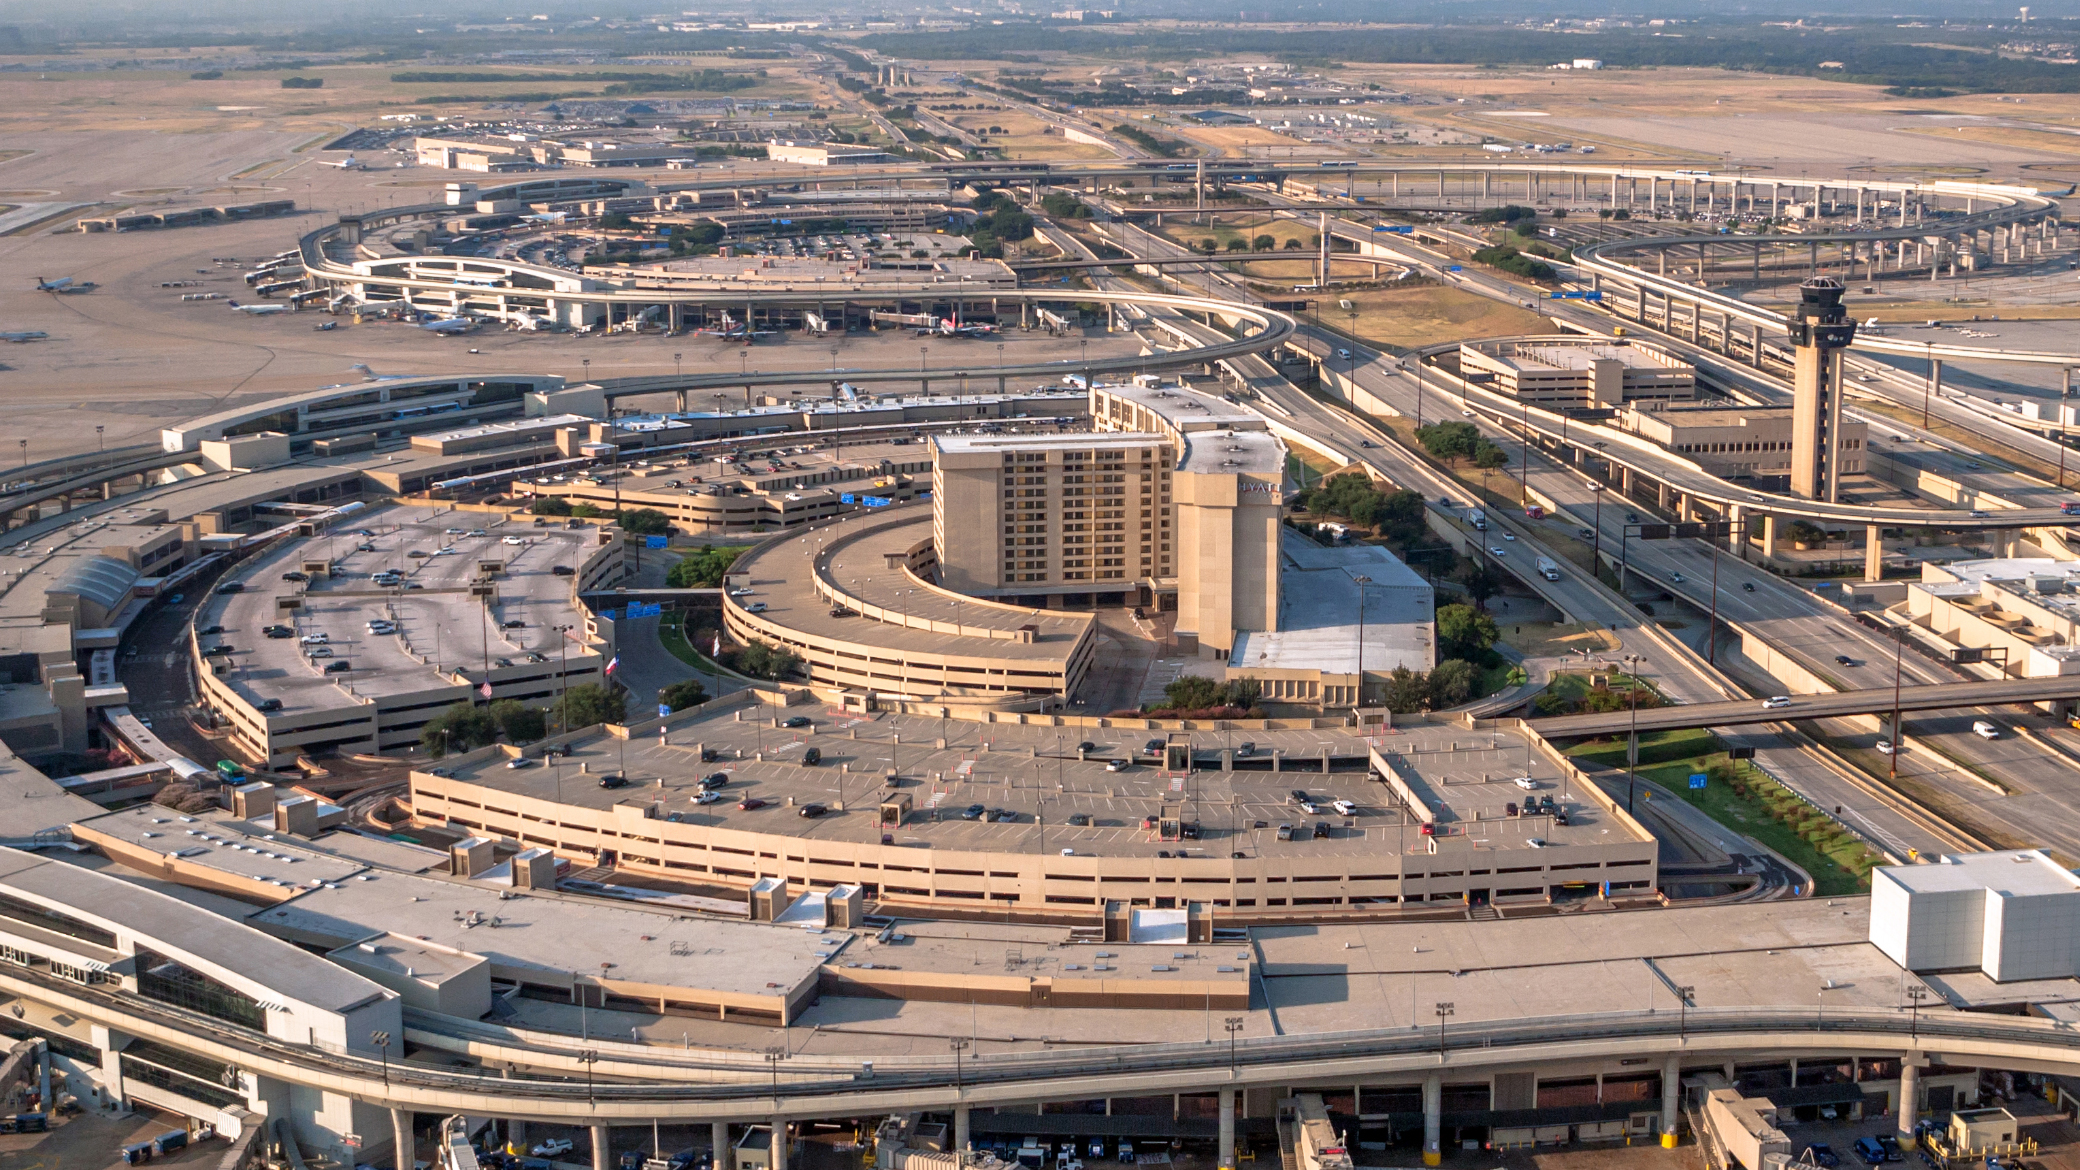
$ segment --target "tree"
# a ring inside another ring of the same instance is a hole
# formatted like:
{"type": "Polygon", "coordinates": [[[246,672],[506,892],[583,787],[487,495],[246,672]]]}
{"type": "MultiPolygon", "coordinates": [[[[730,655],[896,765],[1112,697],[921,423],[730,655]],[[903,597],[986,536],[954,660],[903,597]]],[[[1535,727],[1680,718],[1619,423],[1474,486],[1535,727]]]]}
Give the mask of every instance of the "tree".
{"type": "Polygon", "coordinates": [[[1501,580],[1499,573],[1490,565],[1483,561],[1467,560],[1453,577],[1474,601],[1477,607],[1484,607],[1485,601],[1500,590],[1501,580]]]}
{"type": "Polygon", "coordinates": [[[662,511],[650,508],[642,508],[624,513],[621,518],[620,525],[626,533],[643,536],[658,535],[667,535],[672,531],[670,520],[662,511]]]}
{"type": "Polygon", "coordinates": [[[761,643],[753,642],[737,655],[737,667],[742,673],[754,677],[774,681],[786,678],[797,669],[801,661],[798,656],[787,650],[770,647],[761,643]]]}
{"type": "Polygon", "coordinates": [[[1475,607],[1462,604],[1440,606],[1435,616],[1437,646],[1440,654],[1454,659],[1477,660],[1484,658],[1499,635],[1499,629],[1491,617],[1475,607]]]}
{"type": "Polygon", "coordinates": [[[660,690],[658,696],[659,702],[675,712],[704,703],[708,698],[704,685],[698,680],[690,679],[672,684],[660,690]]]}
{"type": "Polygon", "coordinates": [[[1301,250],[1303,246],[1302,242],[1296,238],[1289,238],[1284,241],[1283,248],[1286,250],[1301,250]]]}
{"type": "Polygon", "coordinates": [[[565,498],[552,496],[536,498],[531,504],[529,510],[533,515],[566,517],[572,514],[572,505],[565,498]]]}
{"type": "Polygon", "coordinates": [[[1429,703],[1431,710],[1439,710],[1459,705],[1471,698],[1477,678],[1477,672],[1472,664],[1464,659],[1454,658],[1442,662],[1430,672],[1427,679],[1429,703]]]}
{"type": "Polygon", "coordinates": [[[1504,467],[1509,463],[1508,454],[1500,447],[1483,439],[1479,442],[1474,453],[1474,462],[1478,467],[1490,469],[1504,467]]]}
{"type": "Polygon", "coordinates": [[[667,574],[667,585],[672,588],[716,588],[722,585],[725,574],[736,559],[745,551],[744,547],[717,548],[705,544],[696,554],[684,557],[674,564],[667,574]]]}
{"type": "Polygon", "coordinates": [[[1472,422],[1450,421],[1428,425],[1417,429],[1414,436],[1429,454],[1448,463],[1454,459],[1474,456],[1480,437],[1472,422]]]}
{"type": "Polygon", "coordinates": [[[1266,234],[1260,234],[1255,236],[1252,242],[1253,250],[1260,251],[1273,250],[1276,246],[1276,241],[1273,236],[1266,234]]]}
{"type": "Polygon", "coordinates": [[[569,689],[555,705],[559,728],[566,730],[606,723],[621,724],[626,718],[626,692],[593,683],[588,683],[569,689]]]}
{"type": "Polygon", "coordinates": [[[546,715],[541,709],[527,706],[513,699],[503,699],[492,703],[487,710],[489,715],[508,741],[514,744],[522,744],[537,741],[546,735],[546,715]]]}
{"type": "Polygon", "coordinates": [[[569,515],[579,518],[592,519],[603,517],[609,514],[592,503],[585,500],[570,506],[569,515]]]}
{"type": "Polygon", "coordinates": [[[1222,686],[1213,680],[1198,675],[1183,675],[1164,687],[1167,708],[1193,710],[1213,707],[1219,704],[1222,696],[1222,686]]]}
{"type": "Polygon", "coordinates": [[[449,750],[468,751],[487,746],[497,741],[500,728],[489,712],[467,701],[458,701],[422,726],[420,743],[435,758],[440,758],[449,750]]]}
{"type": "Polygon", "coordinates": [[[1378,504],[1374,511],[1373,522],[1382,536],[1397,545],[1406,546],[1421,542],[1427,533],[1425,502],[1421,494],[1413,490],[1403,489],[1379,497],[1378,504]]]}
{"type": "Polygon", "coordinates": [[[1397,666],[1389,676],[1385,699],[1387,707],[1395,714],[1409,714],[1423,710],[1428,700],[1428,689],[1424,676],[1411,671],[1405,666],[1397,666]]]}

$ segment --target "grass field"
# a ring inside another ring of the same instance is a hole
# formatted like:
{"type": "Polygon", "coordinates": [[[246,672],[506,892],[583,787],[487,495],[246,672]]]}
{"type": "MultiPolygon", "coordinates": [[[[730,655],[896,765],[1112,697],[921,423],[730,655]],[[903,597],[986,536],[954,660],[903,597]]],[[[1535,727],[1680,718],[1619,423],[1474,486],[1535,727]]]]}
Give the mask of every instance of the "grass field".
{"type": "MultiPolygon", "coordinates": [[[[1809,873],[1815,881],[1815,896],[1841,896],[1869,892],[1869,869],[1883,863],[1883,858],[1762,773],[1745,770],[1739,787],[1713,780],[1703,789],[1690,788],[1690,776],[1706,773],[1712,765],[1730,763],[1707,731],[1694,730],[1641,736],[1640,755],[1643,761],[1636,771],[1641,778],[1660,785],[1726,828],[1773,850],[1809,873]],[[1795,817],[1811,822],[1818,828],[1806,836],[1786,821],[1795,817]]],[[[1572,758],[1623,768],[1624,743],[1583,745],[1567,750],[1572,758]]]]}

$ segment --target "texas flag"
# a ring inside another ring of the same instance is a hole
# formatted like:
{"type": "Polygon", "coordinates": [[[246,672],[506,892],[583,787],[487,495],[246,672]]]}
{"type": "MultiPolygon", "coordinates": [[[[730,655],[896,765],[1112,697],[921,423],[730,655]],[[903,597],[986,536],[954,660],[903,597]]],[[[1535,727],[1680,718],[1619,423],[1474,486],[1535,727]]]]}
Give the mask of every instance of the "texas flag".
{"type": "Polygon", "coordinates": [[[604,674],[611,676],[618,667],[619,663],[618,652],[609,662],[604,669],[604,674]]]}
{"type": "Polygon", "coordinates": [[[479,691],[487,700],[491,698],[493,694],[493,688],[491,683],[487,680],[480,685],[479,691]]]}

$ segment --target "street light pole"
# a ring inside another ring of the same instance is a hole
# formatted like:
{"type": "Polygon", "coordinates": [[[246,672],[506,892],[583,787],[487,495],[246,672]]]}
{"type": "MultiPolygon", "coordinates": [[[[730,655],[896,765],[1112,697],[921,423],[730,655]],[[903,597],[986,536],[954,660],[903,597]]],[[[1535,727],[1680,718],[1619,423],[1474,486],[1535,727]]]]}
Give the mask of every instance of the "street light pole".
{"type": "Polygon", "coordinates": [[[1439,1021],[1439,1046],[1438,1051],[1441,1059],[1446,1053],[1446,1021],[1455,1014],[1455,1003],[1451,1001],[1438,1001],[1435,1005],[1435,1013],[1439,1021]]]}
{"type": "Polygon", "coordinates": [[[1637,700],[1639,685],[1638,665],[1644,657],[1636,654],[1623,656],[1629,667],[1628,689],[1631,710],[1627,757],[1628,786],[1627,807],[1628,816],[1632,813],[1636,786],[1637,736],[1637,700]]]}
{"type": "Polygon", "coordinates": [[[1695,992],[1695,985],[1685,985],[1675,988],[1679,1001],[1679,1039],[1686,1039],[1687,1021],[1687,1008],[1695,992]]]}
{"type": "Polygon", "coordinates": [[[949,1039],[949,1045],[954,1057],[956,1078],[956,1090],[957,1094],[962,1090],[961,1052],[970,1046],[970,1040],[956,1037],[949,1039]]]}
{"type": "Polygon", "coordinates": [[[1231,1078],[1236,1068],[1236,1045],[1237,1035],[1244,1027],[1245,1017],[1232,1016],[1224,1018],[1224,1026],[1230,1038],[1230,1056],[1231,1078]]]}

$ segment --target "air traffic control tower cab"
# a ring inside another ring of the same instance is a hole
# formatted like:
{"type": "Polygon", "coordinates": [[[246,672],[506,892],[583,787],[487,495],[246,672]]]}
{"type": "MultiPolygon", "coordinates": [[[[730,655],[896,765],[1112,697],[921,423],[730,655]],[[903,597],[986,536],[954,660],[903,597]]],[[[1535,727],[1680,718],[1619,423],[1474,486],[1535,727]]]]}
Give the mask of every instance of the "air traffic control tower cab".
{"type": "Polygon", "coordinates": [[[1834,278],[1816,277],[1801,284],[1799,304],[1788,328],[1795,355],[1791,493],[1804,498],[1837,502],[1841,463],[1842,351],[1854,341],[1855,324],[1843,307],[1844,284],[1834,278]]]}

